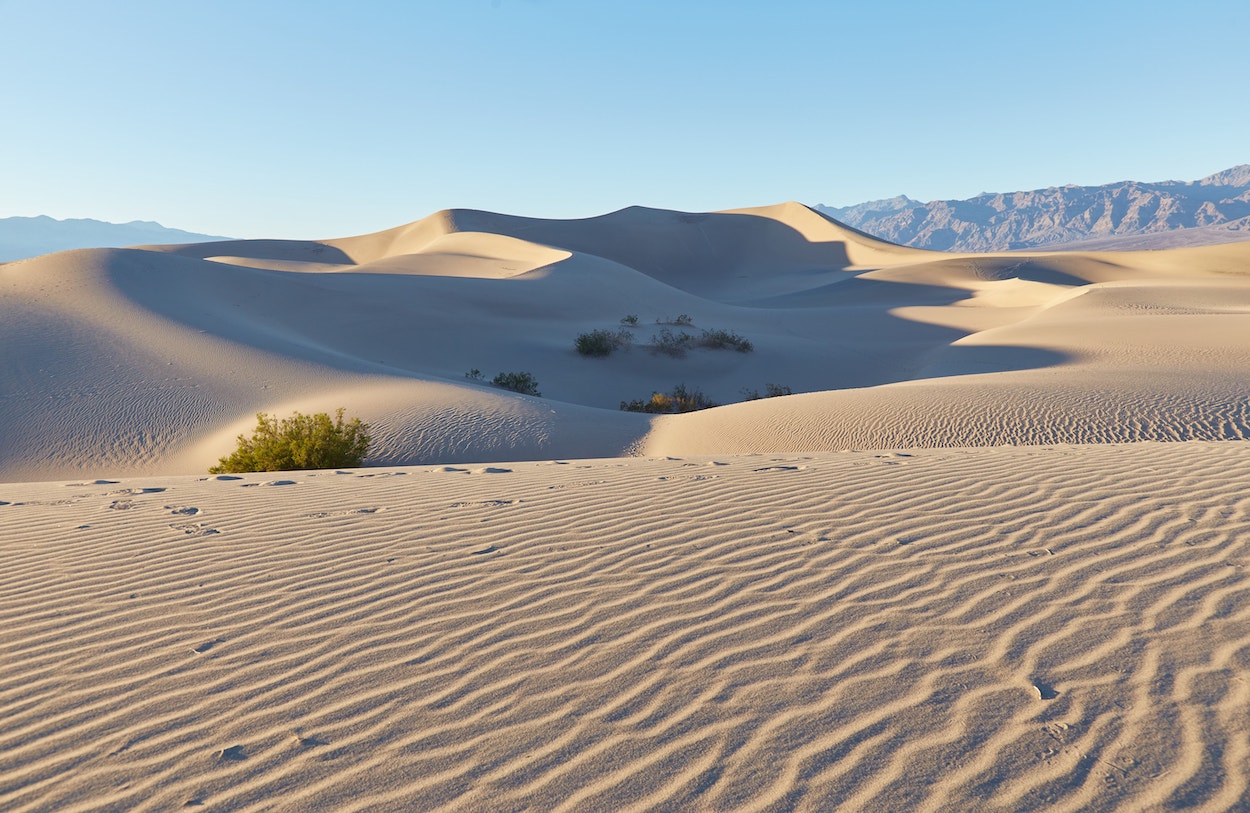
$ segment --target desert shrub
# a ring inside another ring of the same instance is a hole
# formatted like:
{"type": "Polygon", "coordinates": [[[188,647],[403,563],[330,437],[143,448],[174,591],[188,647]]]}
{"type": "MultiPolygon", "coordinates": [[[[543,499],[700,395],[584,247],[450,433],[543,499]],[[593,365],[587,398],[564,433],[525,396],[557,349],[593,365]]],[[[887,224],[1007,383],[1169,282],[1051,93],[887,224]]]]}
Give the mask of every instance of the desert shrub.
{"type": "Polygon", "coordinates": [[[237,449],[210,469],[210,474],[317,469],[360,466],[365,458],[370,440],[369,427],[356,418],[343,422],[344,408],[336,411],[334,421],[325,412],[307,416],[297,412],[291,417],[282,419],[262,413],[257,414],[258,423],[251,437],[239,436],[237,449]]]}
{"type": "Polygon", "coordinates": [[[465,378],[472,381],[480,381],[484,378],[482,373],[478,368],[473,368],[465,373],[465,378]]]}
{"type": "Polygon", "coordinates": [[[700,336],[693,341],[696,346],[709,349],[731,349],[744,353],[753,351],[753,346],[749,340],[731,331],[719,329],[715,330],[703,330],[700,336]]]}
{"type": "Polygon", "coordinates": [[[631,327],[636,327],[640,321],[636,314],[629,314],[620,320],[621,324],[631,327]]]}
{"type": "Polygon", "coordinates": [[[604,357],[623,347],[629,347],[632,343],[632,335],[629,331],[624,329],[614,332],[602,329],[597,329],[577,336],[574,343],[577,352],[583,355],[595,357],[604,357]]]}
{"type": "Polygon", "coordinates": [[[668,317],[656,319],[656,324],[679,326],[692,326],[693,322],[692,317],[687,314],[683,313],[671,318],[668,317]]]}
{"type": "Polygon", "coordinates": [[[717,404],[709,399],[697,388],[692,391],[687,389],[684,384],[679,384],[669,393],[654,392],[648,400],[620,401],[620,410],[656,414],[690,412],[717,406],[717,404]]]}
{"type": "Polygon", "coordinates": [[[784,396],[793,394],[791,387],[769,383],[765,386],[765,391],[762,395],[758,389],[750,390],[744,388],[741,391],[746,400],[757,400],[763,398],[768,398],[784,396]]]}
{"type": "Polygon", "coordinates": [[[694,336],[684,331],[676,333],[665,327],[658,333],[651,336],[651,348],[653,352],[677,358],[681,358],[685,356],[687,350],[694,341],[694,336]]]}
{"type": "Polygon", "coordinates": [[[492,383],[502,388],[523,394],[535,396],[541,396],[536,379],[529,372],[501,372],[492,379],[492,383]]]}

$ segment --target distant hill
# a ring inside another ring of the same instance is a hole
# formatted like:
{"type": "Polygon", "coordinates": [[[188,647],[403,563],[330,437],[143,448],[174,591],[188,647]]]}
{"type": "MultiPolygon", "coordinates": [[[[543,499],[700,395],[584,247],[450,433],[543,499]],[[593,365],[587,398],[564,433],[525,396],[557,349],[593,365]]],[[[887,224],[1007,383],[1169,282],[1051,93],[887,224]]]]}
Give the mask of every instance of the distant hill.
{"type": "Polygon", "coordinates": [[[0,218],[0,263],[64,250],[82,248],[103,248],[212,241],[227,238],[168,228],[152,221],[135,221],[119,224],[90,219],[75,219],[59,220],[46,216],[0,218]]]}
{"type": "Polygon", "coordinates": [[[922,203],[904,196],[845,207],[815,206],[818,210],[838,220],[880,238],[909,247],[959,252],[977,252],[1044,248],[1080,242],[1083,249],[1146,249],[1250,240],[1250,163],[1232,168],[1193,182],[1171,181],[1152,183],[1129,181],[1093,187],[1071,185],[1011,193],[986,193],[967,200],[941,200],[922,203]]]}

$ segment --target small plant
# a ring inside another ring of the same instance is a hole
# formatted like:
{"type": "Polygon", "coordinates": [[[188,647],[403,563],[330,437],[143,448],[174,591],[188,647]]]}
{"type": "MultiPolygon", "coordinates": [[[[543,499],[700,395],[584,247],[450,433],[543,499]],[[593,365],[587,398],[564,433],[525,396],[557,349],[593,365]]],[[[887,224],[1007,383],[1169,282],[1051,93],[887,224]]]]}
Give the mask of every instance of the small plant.
{"type": "Polygon", "coordinates": [[[620,410],[625,411],[659,414],[690,412],[717,406],[717,404],[709,399],[696,387],[693,391],[687,390],[684,384],[679,384],[669,393],[654,392],[649,400],[636,399],[628,402],[620,401],[620,410]]]}
{"type": "Polygon", "coordinates": [[[602,329],[597,329],[577,336],[574,343],[578,353],[585,356],[598,357],[606,356],[623,347],[629,347],[632,343],[633,336],[629,331],[624,329],[614,332],[602,329]]]}
{"type": "Polygon", "coordinates": [[[471,381],[483,381],[483,374],[478,368],[473,368],[465,373],[465,378],[471,381]]]}
{"type": "Polygon", "coordinates": [[[677,358],[683,358],[694,340],[692,335],[684,331],[676,333],[665,327],[658,333],[651,336],[651,348],[653,352],[677,358]]]}
{"type": "Polygon", "coordinates": [[[656,324],[679,326],[692,326],[693,322],[692,317],[687,314],[683,313],[673,318],[656,319],[656,324]]]}
{"type": "Polygon", "coordinates": [[[762,396],[758,389],[750,390],[745,388],[740,391],[746,400],[758,400],[762,398],[768,398],[784,396],[793,394],[790,387],[770,383],[766,385],[764,394],[762,396]]]}
{"type": "Polygon", "coordinates": [[[744,353],[753,351],[753,346],[749,340],[731,331],[719,329],[715,330],[704,330],[699,338],[695,342],[696,346],[709,349],[732,349],[744,353]]]}
{"type": "Polygon", "coordinates": [[[257,414],[257,425],[251,437],[239,436],[237,450],[209,469],[211,474],[316,469],[360,466],[365,458],[370,440],[369,427],[356,418],[343,422],[344,409],[338,408],[333,422],[328,414],[304,415],[298,412],[291,417],[280,420],[263,412],[257,414]]]}
{"type": "Polygon", "coordinates": [[[636,314],[629,314],[620,320],[621,324],[630,327],[636,327],[640,321],[636,314]]]}
{"type": "Polygon", "coordinates": [[[501,372],[492,379],[492,383],[499,387],[522,394],[540,397],[542,393],[538,392],[538,383],[529,372],[501,372]]]}

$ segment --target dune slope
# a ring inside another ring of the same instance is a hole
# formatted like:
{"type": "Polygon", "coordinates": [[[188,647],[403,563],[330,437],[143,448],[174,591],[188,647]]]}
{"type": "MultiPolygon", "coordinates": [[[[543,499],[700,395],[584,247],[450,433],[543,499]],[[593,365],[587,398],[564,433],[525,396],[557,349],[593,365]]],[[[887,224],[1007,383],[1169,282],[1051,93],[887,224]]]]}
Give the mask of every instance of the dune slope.
{"type": "Polygon", "coordinates": [[[0,480],[39,479],[92,474],[203,472],[262,411],[345,409],[376,426],[375,464],[408,464],[621,455],[638,449],[662,453],[1244,438],[1250,431],[1241,390],[1250,368],[1250,244],[1156,252],[951,256],[884,244],[795,203],[701,215],[636,208],[584,220],[554,221],[456,209],[377,234],[321,241],[254,240],[66,252],[0,266],[0,422],[0,480]],[[729,407],[691,415],[651,417],[622,413],[617,406],[681,384],[729,407]],[[752,353],[697,349],[675,358],[649,349],[661,333],[710,330],[729,330],[751,341],[752,353]],[[598,360],[577,355],[572,340],[594,328],[627,332],[633,348],[598,360]],[[541,400],[490,387],[492,375],[528,371],[540,382],[541,400]],[[802,396],[734,405],[773,383],[802,396]]]}

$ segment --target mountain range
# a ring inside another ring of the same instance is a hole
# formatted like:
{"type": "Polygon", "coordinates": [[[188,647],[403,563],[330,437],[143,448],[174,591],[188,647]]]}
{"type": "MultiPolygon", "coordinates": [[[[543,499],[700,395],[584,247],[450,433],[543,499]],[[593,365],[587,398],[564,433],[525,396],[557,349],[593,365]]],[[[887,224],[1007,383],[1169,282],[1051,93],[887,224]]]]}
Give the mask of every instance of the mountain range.
{"type": "Polygon", "coordinates": [[[984,252],[1053,247],[1120,250],[1176,247],[1250,240],[1250,164],[1243,164],[1192,182],[1170,181],[1151,183],[1128,181],[1098,186],[1066,186],[1007,193],[984,193],[967,200],[939,200],[923,203],[904,196],[843,207],[815,206],[818,211],[881,239],[909,247],[956,252],[984,252]]]}
{"type": "Polygon", "coordinates": [[[151,221],[136,221],[120,224],[90,219],[74,219],[60,220],[43,215],[32,217],[18,217],[0,218],[0,263],[66,250],[81,248],[104,248],[143,245],[194,243],[228,238],[168,228],[151,221]]]}

